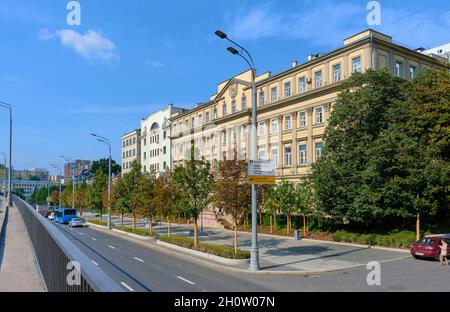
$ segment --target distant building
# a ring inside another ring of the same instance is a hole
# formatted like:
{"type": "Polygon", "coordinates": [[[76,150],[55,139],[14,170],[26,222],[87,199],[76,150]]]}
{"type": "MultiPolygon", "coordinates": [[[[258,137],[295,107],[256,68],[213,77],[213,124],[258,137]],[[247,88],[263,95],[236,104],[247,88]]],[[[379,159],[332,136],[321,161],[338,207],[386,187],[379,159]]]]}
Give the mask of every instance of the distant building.
{"type": "Polygon", "coordinates": [[[53,182],[54,183],[60,183],[63,178],[62,176],[58,175],[52,175],[49,177],[49,181],[53,182]]]}
{"type": "Polygon", "coordinates": [[[85,174],[89,171],[92,165],[92,162],[88,160],[75,160],[75,162],[73,163],[66,163],[64,166],[64,180],[67,182],[72,180],[72,175],[74,171],[76,182],[85,178],[85,174]]]}
{"type": "Polygon", "coordinates": [[[443,58],[448,59],[446,60],[450,61],[450,43],[448,43],[434,48],[428,49],[420,49],[423,54],[431,56],[436,55],[443,58]]]}
{"type": "Polygon", "coordinates": [[[171,125],[170,120],[173,116],[187,112],[186,109],[176,107],[172,104],[169,104],[167,108],[158,111],[150,115],[146,118],[142,119],[141,124],[141,160],[142,170],[145,172],[152,172],[161,173],[171,168],[171,125]]]}
{"type": "Polygon", "coordinates": [[[48,181],[49,177],[49,171],[45,169],[33,168],[34,169],[18,170],[14,170],[13,173],[13,179],[18,180],[29,180],[35,178],[39,179],[41,181],[48,181]]]}
{"type": "MultiPolygon", "coordinates": [[[[39,181],[19,180],[12,180],[12,190],[20,190],[21,194],[25,197],[30,197],[33,193],[36,189],[37,190],[48,187],[52,185],[52,182],[48,181],[39,181]]],[[[7,188],[7,180],[6,183],[5,183],[4,179],[0,180],[0,193],[4,193],[5,184],[7,188]]]]}
{"type": "Polygon", "coordinates": [[[141,143],[140,139],[141,133],[140,129],[136,129],[126,134],[121,137],[121,158],[122,174],[129,172],[131,170],[133,162],[141,163],[141,143]]]}

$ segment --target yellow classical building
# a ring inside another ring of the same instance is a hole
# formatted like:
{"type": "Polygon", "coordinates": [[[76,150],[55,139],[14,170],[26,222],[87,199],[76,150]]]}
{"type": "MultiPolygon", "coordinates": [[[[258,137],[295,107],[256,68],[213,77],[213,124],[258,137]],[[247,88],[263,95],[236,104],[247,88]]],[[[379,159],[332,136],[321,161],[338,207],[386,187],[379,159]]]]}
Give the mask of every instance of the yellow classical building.
{"type": "MultiPolygon", "coordinates": [[[[427,55],[394,43],[391,37],[369,29],[344,40],[343,46],[331,52],[324,54],[309,55],[307,62],[300,64],[294,61],[291,68],[276,75],[267,72],[257,76],[257,99],[258,113],[257,136],[257,151],[258,159],[269,159],[277,162],[277,180],[284,179],[295,181],[310,171],[311,164],[321,157],[324,144],[323,137],[333,105],[336,100],[342,82],[354,73],[374,69],[387,68],[392,74],[409,79],[425,68],[441,66],[444,59],[436,55],[427,55]]],[[[194,142],[196,157],[203,158],[211,163],[214,170],[219,160],[235,158],[247,159],[250,154],[251,96],[251,71],[248,70],[218,84],[218,91],[206,103],[197,105],[193,110],[171,117],[172,133],[172,160],[174,168],[190,158],[191,142],[194,142]]]]}

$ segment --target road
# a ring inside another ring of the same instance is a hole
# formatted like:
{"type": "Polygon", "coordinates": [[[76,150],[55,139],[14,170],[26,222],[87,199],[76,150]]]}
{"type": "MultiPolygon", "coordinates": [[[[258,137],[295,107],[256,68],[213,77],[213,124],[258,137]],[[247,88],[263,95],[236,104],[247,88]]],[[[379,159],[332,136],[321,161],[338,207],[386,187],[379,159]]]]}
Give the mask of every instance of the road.
{"type": "Polygon", "coordinates": [[[187,256],[174,254],[165,250],[161,247],[138,242],[93,228],[77,228],[73,229],[62,225],[56,226],[97,265],[121,285],[126,291],[179,292],[243,292],[290,291],[419,291],[450,291],[450,268],[440,267],[438,263],[433,261],[420,261],[410,258],[381,264],[381,286],[369,286],[366,281],[368,270],[361,268],[345,271],[306,276],[290,275],[257,275],[249,273],[227,272],[217,268],[203,265],[187,256]]]}

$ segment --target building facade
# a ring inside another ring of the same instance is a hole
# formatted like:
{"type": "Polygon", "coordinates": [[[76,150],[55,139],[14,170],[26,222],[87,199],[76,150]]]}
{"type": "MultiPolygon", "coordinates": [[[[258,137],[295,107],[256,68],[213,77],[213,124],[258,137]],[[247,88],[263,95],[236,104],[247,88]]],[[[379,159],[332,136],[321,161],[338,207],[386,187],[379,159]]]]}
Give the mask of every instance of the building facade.
{"type": "Polygon", "coordinates": [[[20,170],[14,170],[13,173],[13,178],[19,180],[29,180],[33,178],[36,178],[42,181],[47,181],[49,178],[49,171],[45,169],[32,168],[34,169],[20,170]]]}
{"type": "Polygon", "coordinates": [[[71,163],[66,163],[64,166],[64,180],[65,182],[72,181],[73,172],[76,179],[74,180],[78,181],[86,180],[85,174],[90,170],[92,163],[90,160],[75,160],[75,162],[71,163]]]}
{"type": "Polygon", "coordinates": [[[186,110],[181,108],[176,107],[172,104],[169,104],[167,108],[163,109],[151,114],[146,118],[141,120],[141,138],[140,136],[141,151],[140,155],[142,170],[145,172],[150,172],[161,173],[171,168],[171,157],[172,153],[170,135],[171,137],[171,126],[170,119],[174,116],[186,112],[186,110]]]}
{"type": "Polygon", "coordinates": [[[141,143],[140,139],[141,133],[140,129],[136,129],[129,133],[128,133],[121,137],[121,157],[122,175],[130,171],[134,162],[140,163],[141,159],[141,143]]]}
{"type": "MultiPolygon", "coordinates": [[[[257,77],[257,103],[258,111],[257,132],[257,153],[258,159],[274,160],[277,164],[277,180],[285,179],[295,181],[310,172],[312,164],[321,157],[324,144],[323,137],[333,106],[336,101],[342,82],[355,73],[375,69],[387,68],[393,75],[409,79],[415,77],[420,70],[432,67],[439,67],[445,59],[435,55],[429,56],[394,43],[390,36],[371,30],[366,30],[344,40],[343,46],[327,54],[311,54],[305,63],[293,62],[291,68],[276,75],[265,73],[257,77]]],[[[248,159],[250,154],[251,130],[251,71],[249,70],[220,83],[217,89],[217,93],[210,97],[209,102],[171,118],[172,132],[173,166],[181,165],[190,158],[191,143],[194,143],[196,156],[210,162],[214,171],[220,160],[234,158],[248,159]]]]}
{"type": "MultiPolygon", "coordinates": [[[[39,190],[43,188],[46,188],[52,185],[52,182],[48,181],[39,181],[17,180],[13,180],[11,181],[12,185],[12,190],[19,191],[24,196],[28,198],[29,197],[33,194],[35,190],[39,190]]],[[[8,180],[0,180],[0,193],[4,193],[5,189],[5,187],[8,188],[8,180]]]]}

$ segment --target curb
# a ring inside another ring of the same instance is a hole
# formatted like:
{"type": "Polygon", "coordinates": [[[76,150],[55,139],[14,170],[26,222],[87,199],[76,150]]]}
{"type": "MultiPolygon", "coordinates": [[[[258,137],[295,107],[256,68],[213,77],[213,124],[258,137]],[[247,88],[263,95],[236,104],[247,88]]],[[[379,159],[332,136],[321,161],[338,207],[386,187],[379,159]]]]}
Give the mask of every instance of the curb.
{"type": "Polygon", "coordinates": [[[0,236],[3,231],[4,219],[5,221],[6,216],[8,213],[8,206],[4,206],[4,208],[1,208],[0,211],[1,212],[0,215],[0,236]]]}
{"type": "Polygon", "coordinates": [[[198,257],[210,260],[221,263],[221,264],[232,265],[244,265],[248,263],[249,263],[249,259],[230,259],[210,254],[190,249],[176,245],[161,241],[162,240],[157,240],[157,244],[161,246],[179,251],[185,253],[198,257]]]}

